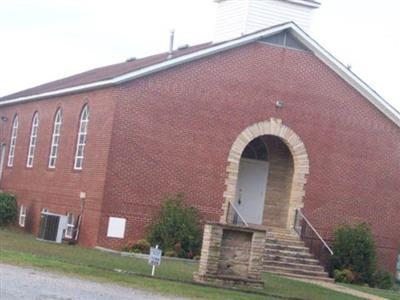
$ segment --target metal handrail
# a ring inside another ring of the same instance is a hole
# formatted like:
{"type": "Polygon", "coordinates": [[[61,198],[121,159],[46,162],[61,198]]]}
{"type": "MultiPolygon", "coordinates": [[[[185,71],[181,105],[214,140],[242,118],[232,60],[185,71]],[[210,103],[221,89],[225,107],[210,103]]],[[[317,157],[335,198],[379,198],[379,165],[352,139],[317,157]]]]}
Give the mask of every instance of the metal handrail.
{"type": "Polygon", "coordinates": [[[330,253],[332,255],[333,255],[333,251],[332,250],[325,241],[322,237],[313,226],[311,223],[301,211],[301,209],[299,208],[295,210],[302,216],[302,217],[306,222],[308,225],[317,236],[326,248],[330,253]]]}
{"type": "Polygon", "coordinates": [[[239,212],[237,208],[235,206],[230,200],[229,202],[231,206],[232,206],[235,211],[235,212],[240,218],[245,225],[246,226],[248,227],[248,224],[243,217],[239,212]]]}

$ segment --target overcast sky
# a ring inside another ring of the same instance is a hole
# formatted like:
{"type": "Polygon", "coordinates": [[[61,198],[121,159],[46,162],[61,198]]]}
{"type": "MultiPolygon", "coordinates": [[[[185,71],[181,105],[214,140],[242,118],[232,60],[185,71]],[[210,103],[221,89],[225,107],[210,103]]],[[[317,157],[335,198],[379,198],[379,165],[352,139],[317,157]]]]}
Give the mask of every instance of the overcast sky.
{"type": "MultiPolygon", "coordinates": [[[[168,49],[169,29],[175,28],[176,33],[176,46],[187,43],[191,45],[212,39],[215,21],[215,3],[211,0],[115,0],[111,1],[89,0],[1,0],[0,10],[0,97],[4,95],[93,68],[123,61],[130,57],[141,57],[168,49]]],[[[374,88],[400,111],[400,77],[398,73],[400,69],[400,35],[398,31],[400,24],[398,1],[392,0],[322,0],[322,7],[316,12],[310,35],[344,63],[352,65],[352,70],[374,88]]]]}

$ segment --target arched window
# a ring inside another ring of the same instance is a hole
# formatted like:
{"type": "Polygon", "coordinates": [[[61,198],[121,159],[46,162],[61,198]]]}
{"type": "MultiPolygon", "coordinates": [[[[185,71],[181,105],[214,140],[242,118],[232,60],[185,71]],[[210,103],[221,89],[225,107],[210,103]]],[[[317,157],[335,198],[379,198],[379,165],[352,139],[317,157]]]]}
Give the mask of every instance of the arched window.
{"type": "Polygon", "coordinates": [[[27,163],[27,167],[31,167],[33,166],[33,162],[35,150],[37,142],[37,138],[39,123],[39,115],[36,111],[33,117],[31,131],[29,146],[28,151],[27,163]]]}
{"type": "Polygon", "coordinates": [[[58,109],[55,116],[54,121],[52,137],[50,152],[49,159],[49,168],[55,168],[60,139],[60,134],[62,122],[62,113],[61,109],[58,109]]]}
{"type": "Polygon", "coordinates": [[[18,115],[15,115],[12,126],[11,136],[10,141],[10,145],[8,159],[8,167],[12,167],[13,166],[15,150],[17,136],[18,126],[18,115]]]}
{"type": "Polygon", "coordinates": [[[81,113],[79,130],[78,134],[76,151],[74,165],[74,169],[82,169],[84,156],[84,150],[86,142],[87,133],[89,118],[89,110],[88,105],[85,105],[81,113]]]}

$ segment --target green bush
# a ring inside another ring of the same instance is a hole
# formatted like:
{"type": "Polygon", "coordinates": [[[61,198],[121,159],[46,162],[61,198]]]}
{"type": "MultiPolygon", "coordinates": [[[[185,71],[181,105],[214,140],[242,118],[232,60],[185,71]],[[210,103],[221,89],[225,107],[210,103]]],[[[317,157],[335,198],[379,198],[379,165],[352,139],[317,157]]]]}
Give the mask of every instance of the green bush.
{"type": "Polygon", "coordinates": [[[12,223],[16,220],[17,216],[17,205],[15,196],[7,193],[0,193],[0,226],[6,225],[12,223]]]}
{"type": "Polygon", "coordinates": [[[164,256],[169,257],[175,257],[177,256],[174,250],[167,250],[166,252],[165,250],[164,256]]]}
{"type": "Polygon", "coordinates": [[[356,274],[354,274],[354,272],[348,269],[339,270],[337,269],[335,270],[334,271],[334,276],[335,282],[348,283],[354,283],[356,278],[356,274]]]}
{"type": "Polygon", "coordinates": [[[150,243],[146,240],[142,239],[135,242],[130,242],[126,245],[124,246],[122,250],[127,252],[140,253],[145,254],[149,254],[150,250],[150,243]]]}
{"type": "Polygon", "coordinates": [[[150,227],[148,238],[149,242],[153,245],[158,244],[165,254],[174,251],[177,257],[186,258],[192,258],[200,253],[201,241],[201,234],[199,214],[195,208],[185,206],[183,201],[184,199],[183,195],[179,194],[168,198],[164,202],[159,213],[154,222],[150,227]]]}
{"type": "Polygon", "coordinates": [[[337,228],[334,233],[334,240],[332,246],[334,254],[332,257],[332,270],[350,270],[355,275],[354,282],[357,283],[367,283],[370,285],[374,285],[374,276],[376,269],[376,254],[375,245],[371,231],[367,224],[362,223],[354,226],[347,225],[343,225],[337,228]]]}
{"type": "Polygon", "coordinates": [[[376,272],[374,278],[374,286],[381,289],[391,289],[394,285],[394,280],[392,274],[389,272],[380,270],[376,272]]]}

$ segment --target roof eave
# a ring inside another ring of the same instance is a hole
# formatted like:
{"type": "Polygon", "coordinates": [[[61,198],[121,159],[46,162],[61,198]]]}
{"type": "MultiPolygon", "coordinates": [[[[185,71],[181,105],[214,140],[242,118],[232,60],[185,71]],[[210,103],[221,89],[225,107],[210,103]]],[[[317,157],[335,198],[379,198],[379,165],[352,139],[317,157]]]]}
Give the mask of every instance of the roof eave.
{"type": "Polygon", "coordinates": [[[291,29],[295,36],[306,46],[323,62],[354,88],[370,102],[390,119],[398,126],[400,127],[400,113],[373,89],[343,64],[308,35],[299,27],[294,23],[291,29]]]}
{"type": "Polygon", "coordinates": [[[199,59],[253,42],[261,38],[270,36],[283,30],[290,29],[294,35],[318,57],[323,62],[354,88],[397,125],[400,127],[400,113],[355,74],[349,70],[337,59],[303,31],[302,29],[292,22],[282,24],[232,40],[217,44],[208,48],[174,58],[122,75],[110,79],[58,90],[29,96],[6,100],[0,102],[0,106],[10,105],[12,104],[37,100],[52,97],[62,96],[75,93],[117,85],[179,65],[199,59]]]}
{"type": "Polygon", "coordinates": [[[102,88],[124,83],[153,73],[168,69],[175,66],[192,61],[214,54],[228,50],[246,44],[250,43],[262,37],[274,34],[283,30],[290,28],[292,23],[285,23],[271,28],[267,31],[262,31],[240,38],[224,42],[208,48],[174,58],[134,71],[106,80],[91,83],[48,92],[1,101],[0,106],[2,106],[31,101],[54,97],[102,88]]]}
{"type": "MultiPolygon", "coordinates": [[[[321,3],[317,1],[298,0],[297,0],[282,0],[280,1],[285,1],[300,5],[309,7],[314,8],[319,8],[321,5],[321,3]]],[[[214,0],[214,2],[219,3],[228,0],[214,0]]]]}

